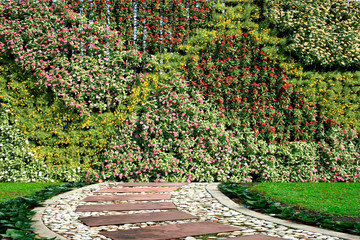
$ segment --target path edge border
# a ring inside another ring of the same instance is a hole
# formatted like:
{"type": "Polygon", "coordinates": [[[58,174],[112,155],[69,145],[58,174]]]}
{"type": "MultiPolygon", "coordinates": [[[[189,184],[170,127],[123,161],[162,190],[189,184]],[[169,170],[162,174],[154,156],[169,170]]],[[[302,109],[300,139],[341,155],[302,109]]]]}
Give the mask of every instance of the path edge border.
{"type": "Polygon", "coordinates": [[[41,204],[45,206],[33,208],[35,209],[31,210],[36,212],[36,214],[30,219],[34,222],[31,227],[35,229],[33,232],[38,235],[42,238],[54,238],[57,240],[67,240],[69,239],[52,231],[47,227],[44,224],[42,220],[42,216],[47,206],[60,199],[63,197],[74,194],[83,190],[90,187],[97,185],[102,185],[105,183],[96,183],[98,184],[93,184],[89,185],[69,191],[53,197],[44,201],[44,202],[41,204]]]}
{"type": "Polygon", "coordinates": [[[288,227],[302,230],[307,231],[315,232],[347,240],[360,240],[360,236],[334,231],[306,225],[295,223],[285,220],[277,218],[264,214],[253,211],[245,207],[234,202],[220,191],[218,187],[221,183],[210,183],[206,185],[206,190],[216,199],[222,204],[231,209],[249,216],[257,218],[263,220],[272,222],[276,224],[282,225],[288,227]]]}

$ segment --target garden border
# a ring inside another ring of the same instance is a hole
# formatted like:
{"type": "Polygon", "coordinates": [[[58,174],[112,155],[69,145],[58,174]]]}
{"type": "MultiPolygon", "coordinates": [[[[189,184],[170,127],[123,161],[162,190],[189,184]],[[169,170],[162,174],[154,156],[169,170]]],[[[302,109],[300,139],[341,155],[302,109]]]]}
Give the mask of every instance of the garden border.
{"type": "Polygon", "coordinates": [[[210,183],[206,186],[206,190],[216,199],[222,204],[229,208],[249,216],[257,218],[263,220],[272,222],[276,224],[282,225],[288,227],[308,231],[315,232],[336,237],[347,240],[360,240],[360,236],[339,232],[315,227],[302,224],[295,223],[285,220],[277,218],[264,214],[253,211],[245,207],[234,202],[229,198],[222,193],[218,188],[221,183],[210,183]]]}
{"type": "Polygon", "coordinates": [[[57,240],[66,240],[69,238],[66,238],[52,231],[48,228],[44,224],[42,220],[42,216],[44,212],[46,207],[61,198],[66,196],[71,195],[90,187],[90,186],[99,185],[103,185],[107,183],[108,182],[104,183],[99,183],[95,184],[87,185],[83,187],[66,192],[56,196],[43,202],[44,207],[39,207],[32,209],[37,213],[32,217],[32,221],[34,221],[34,223],[31,227],[35,228],[34,233],[38,234],[40,237],[45,238],[54,238],[57,240]]]}

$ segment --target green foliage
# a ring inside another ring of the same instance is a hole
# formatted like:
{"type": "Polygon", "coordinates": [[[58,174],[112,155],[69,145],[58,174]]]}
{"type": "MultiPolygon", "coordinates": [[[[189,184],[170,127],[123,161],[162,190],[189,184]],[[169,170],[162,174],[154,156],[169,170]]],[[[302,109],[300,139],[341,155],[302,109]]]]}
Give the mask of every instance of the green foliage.
{"type": "Polygon", "coordinates": [[[213,5],[218,1],[195,0],[197,1],[169,0],[146,0],[136,1],[136,32],[133,20],[135,17],[133,11],[133,0],[121,0],[111,1],[102,0],[96,1],[68,0],[67,2],[72,4],[72,9],[79,13],[81,7],[83,14],[88,18],[100,22],[110,21],[110,29],[117,30],[121,39],[129,46],[133,45],[145,52],[156,53],[168,51],[169,52],[177,52],[180,45],[187,41],[189,37],[195,34],[196,29],[206,26],[212,17],[213,5]],[[107,9],[107,4],[109,4],[109,9],[107,9]]]}
{"type": "Polygon", "coordinates": [[[347,129],[353,129],[360,130],[360,121],[359,123],[360,115],[360,104],[359,106],[360,98],[360,71],[355,72],[329,72],[325,73],[309,72],[305,72],[297,78],[293,78],[292,82],[295,88],[300,90],[303,96],[305,101],[311,104],[316,104],[319,108],[321,112],[327,116],[330,116],[333,121],[337,122],[347,129]]]}
{"type": "Polygon", "coordinates": [[[53,182],[39,183],[40,182],[34,183],[35,182],[29,183],[22,183],[6,182],[4,183],[0,183],[0,202],[7,200],[9,200],[22,196],[26,195],[33,194],[38,191],[43,189],[48,186],[64,184],[62,183],[53,182]]]}
{"type": "Polygon", "coordinates": [[[346,232],[354,234],[360,234],[360,224],[356,222],[351,222],[335,221],[331,216],[318,214],[312,214],[305,211],[296,211],[293,207],[284,205],[272,200],[267,199],[244,186],[238,184],[232,183],[227,183],[219,186],[220,190],[230,197],[236,197],[240,199],[245,206],[251,209],[256,209],[268,214],[272,214],[277,217],[301,222],[306,224],[318,226],[318,227],[332,229],[338,231],[346,232]]]}
{"type": "Polygon", "coordinates": [[[34,158],[34,152],[30,150],[29,143],[20,132],[20,130],[16,124],[17,120],[11,120],[11,115],[9,105],[10,104],[2,102],[0,106],[0,182],[6,181],[10,182],[17,181],[48,181],[49,179],[45,172],[46,166],[44,162],[39,161],[34,158]]]}
{"type": "Polygon", "coordinates": [[[200,93],[189,88],[184,80],[174,79],[164,86],[157,92],[152,92],[147,102],[143,104],[141,111],[132,114],[119,129],[116,137],[112,139],[105,156],[106,160],[98,166],[93,168],[98,171],[93,175],[89,175],[90,180],[99,181],[111,180],[120,181],[204,181],[229,180],[247,181],[244,172],[247,167],[246,165],[241,166],[240,159],[236,159],[237,153],[229,143],[235,145],[238,140],[231,136],[231,132],[225,131],[225,126],[217,121],[217,115],[209,110],[200,93]]]}
{"type": "Polygon", "coordinates": [[[342,217],[360,217],[360,196],[358,193],[360,187],[358,183],[319,183],[313,184],[291,183],[260,183],[252,186],[251,190],[259,193],[265,196],[266,198],[282,202],[283,203],[301,208],[310,209],[319,213],[342,217]]]}
{"type": "Polygon", "coordinates": [[[37,192],[33,195],[29,195],[24,197],[20,197],[13,200],[4,201],[0,203],[0,235],[4,240],[17,239],[27,240],[36,239],[42,239],[33,232],[31,217],[36,213],[30,209],[41,206],[43,201],[66,191],[85,186],[85,183],[68,183],[58,186],[51,186],[47,187],[43,190],[37,192]]]}
{"type": "Polygon", "coordinates": [[[135,86],[140,85],[145,81],[145,74],[154,70],[156,66],[156,59],[148,54],[140,52],[134,49],[126,50],[116,31],[109,30],[104,22],[87,23],[88,19],[77,14],[71,7],[62,1],[49,3],[48,1],[32,2],[16,2],[8,1],[3,3],[0,21],[0,38],[2,42],[0,49],[6,58],[13,59],[22,70],[35,77],[30,79],[36,84],[43,86],[50,93],[48,101],[62,101],[69,111],[75,112],[82,116],[105,112],[115,112],[119,106],[128,104],[128,98],[135,86]],[[41,17],[34,16],[33,12],[41,11],[41,17]],[[23,31],[18,31],[19,27],[23,31]]]}
{"type": "Polygon", "coordinates": [[[191,57],[189,57],[183,71],[184,77],[192,86],[203,94],[227,119],[227,128],[232,129],[246,127],[250,129],[262,139],[268,141],[318,141],[332,123],[328,121],[312,106],[304,102],[300,94],[292,88],[291,84],[287,83],[288,78],[283,68],[259,49],[257,44],[252,44],[257,40],[248,33],[240,34],[219,34],[215,36],[208,32],[199,32],[198,36],[189,40],[191,57]]]}
{"type": "Polygon", "coordinates": [[[306,142],[286,142],[278,143],[266,141],[246,128],[228,129],[226,123],[217,111],[209,111],[211,104],[203,99],[200,93],[184,80],[174,80],[165,85],[157,92],[151,93],[148,101],[143,104],[141,111],[131,114],[117,132],[117,136],[112,139],[105,155],[105,161],[100,163],[93,167],[94,173],[87,176],[90,181],[178,181],[236,181],[245,182],[262,181],[301,182],[344,181],[359,181],[360,175],[359,149],[360,145],[358,136],[355,131],[347,131],[335,126],[330,127],[319,142],[310,141],[306,142]]]}
{"type": "MultiPolygon", "coordinates": [[[[29,173],[34,175],[29,179],[34,179],[38,181],[43,181],[49,179],[55,179],[63,181],[81,181],[83,176],[91,167],[95,163],[102,160],[101,154],[107,146],[108,140],[112,137],[117,126],[121,124],[129,112],[133,111],[135,106],[146,99],[148,93],[152,88],[156,88],[159,79],[151,75],[147,75],[143,84],[135,87],[128,99],[128,105],[112,113],[95,114],[88,116],[80,116],[76,113],[69,111],[62,101],[54,100],[52,92],[39,86],[34,83],[34,77],[22,74],[14,64],[3,61],[4,64],[0,67],[1,73],[0,81],[2,93],[11,103],[11,111],[16,116],[18,129],[24,134],[23,139],[28,138],[30,147],[34,156],[33,161],[24,161],[21,166],[28,168],[29,173]],[[37,168],[27,165],[25,165],[30,162],[36,163],[37,168]]],[[[20,173],[15,176],[21,175],[19,167],[12,166],[20,173]]],[[[11,167],[8,162],[4,165],[11,167]]]]}
{"type": "MultiPolygon", "coordinates": [[[[356,131],[342,129],[324,117],[317,108],[310,105],[296,90],[302,83],[298,78],[308,79],[291,57],[284,55],[287,42],[272,35],[261,14],[265,10],[247,1],[232,2],[231,7],[219,4],[206,8],[212,2],[200,1],[200,6],[188,21],[174,20],[174,25],[164,25],[164,36],[155,36],[159,27],[159,11],[166,10],[163,21],[170,23],[176,16],[187,20],[183,2],[179,3],[178,12],[170,12],[177,9],[169,0],[161,7],[158,1],[139,1],[139,17],[154,16],[147,18],[150,36],[154,36],[146,45],[154,52],[162,52],[155,57],[133,50],[123,50],[122,39],[130,46],[133,30],[129,16],[131,0],[111,2],[111,29],[106,29],[106,16],[104,0],[94,7],[94,16],[85,11],[82,17],[78,12],[82,4],[87,5],[88,1],[72,1],[72,6],[62,3],[58,6],[46,1],[39,4],[32,3],[17,11],[7,5],[7,12],[2,12],[4,25],[0,29],[2,56],[0,70],[0,94],[11,103],[8,107],[12,115],[4,126],[16,124],[34,155],[30,162],[38,161],[40,168],[33,173],[37,181],[40,170],[43,178],[66,181],[102,181],[106,180],[137,181],[211,181],[230,180],[247,182],[254,181],[304,181],[308,182],[331,181],[359,181],[359,139],[356,131]],[[43,19],[33,17],[27,6],[44,13],[43,19]],[[172,33],[175,40],[165,47],[163,42],[170,39],[172,33]],[[179,53],[169,54],[166,50],[169,46],[179,53]],[[143,12],[147,3],[152,10],[148,13],[143,12]],[[85,38],[81,37],[80,26],[84,26],[85,38]],[[164,64],[158,67],[155,59],[161,59],[164,64]],[[121,27],[129,28],[124,32],[116,32],[121,27]],[[95,24],[86,24],[90,18],[95,24]],[[116,11],[122,4],[124,10],[116,11]],[[290,79],[297,85],[291,86],[290,79]],[[108,52],[111,46],[115,51],[108,52]],[[51,36],[52,31],[59,33],[51,36]],[[58,21],[55,25],[50,20],[58,21]]],[[[139,25],[139,37],[146,30],[139,25]]],[[[326,84],[320,83],[319,89],[327,88],[326,84]]],[[[14,6],[27,3],[14,1],[14,6]]],[[[346,95],[349,88],[343,88],[346,95]]],[[[356,93],[352,93],[356,102],[356,93]]]]}
{"type": "Polygon", "coordinates": [[[328,69],[359,69],[360,65],[360,61],[359,57],[360,53],[360,29],[359,25],[360,21],[360,3],[356,1],[349,1],[338,0],[330,1],[326,0],[310,1],[297,0],[293,1],[264,0],[264,14],[266,18],[281,34],[289,39],[289,50],[291,54],[295,55],[303,65],[319,70],[328,69]]]}

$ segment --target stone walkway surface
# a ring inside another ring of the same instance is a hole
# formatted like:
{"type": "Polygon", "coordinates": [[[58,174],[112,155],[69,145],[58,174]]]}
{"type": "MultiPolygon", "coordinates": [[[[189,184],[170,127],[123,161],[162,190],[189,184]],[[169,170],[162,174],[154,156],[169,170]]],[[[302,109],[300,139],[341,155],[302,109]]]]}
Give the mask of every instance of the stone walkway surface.
{"type": "Polygon", "coordinates": [[[277,240],[286,239],[319,240],[360,239],[356,236],[333,232],[297,224],[290,223],[252,212],[232,203],[235,207],[230,206],[229,199],[219,193],[213,184],[201,183],[102,183],[84,187],[58,196],[45,202],[46,207],[35,209],[38,213],[34,218],[37,222],[34,227],[40,228],[39,235],[43,237],[56,237],[56,239],[75,239],[79,240],[94,239],[106,239],[121,240],[126,239],[151,240],[180,239],[190,240],[205,239],[259,240],[277,240]]]}

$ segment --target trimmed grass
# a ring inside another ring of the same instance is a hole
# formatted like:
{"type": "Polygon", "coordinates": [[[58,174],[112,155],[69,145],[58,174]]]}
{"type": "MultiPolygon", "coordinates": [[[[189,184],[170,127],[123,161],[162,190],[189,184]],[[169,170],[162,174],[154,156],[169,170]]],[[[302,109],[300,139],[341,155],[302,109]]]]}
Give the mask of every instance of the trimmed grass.
{"type": "Polygon", "coordinates": [[[17,197],[29,195],[41,190],[48,186],[59,185],[64,184],[62,183],[0,183],[0,202],[17,198],[17,197]]]}
{"type": "Polygon", "coordinates": [[[251,187],[251,190],[258,192],[268,198],[290,205],[304,209],[311,210],[319,213],[342,217],[360,217],[360,183],[261,183],[251,187]]]}

